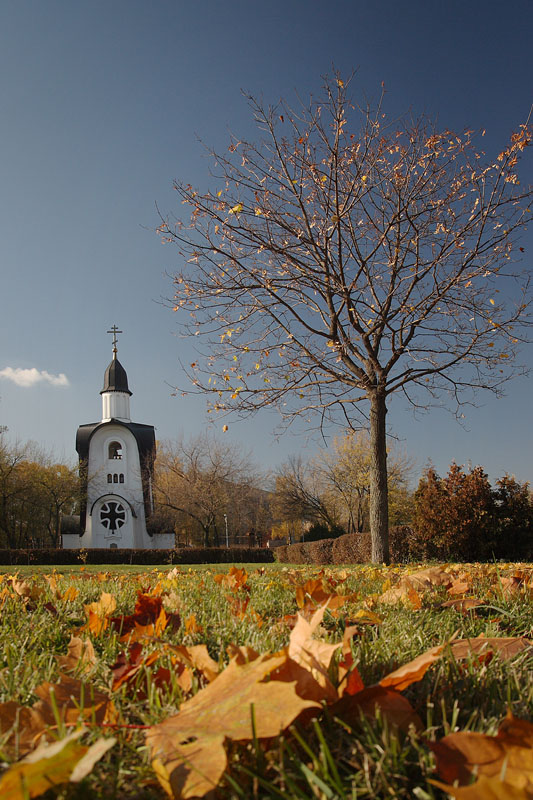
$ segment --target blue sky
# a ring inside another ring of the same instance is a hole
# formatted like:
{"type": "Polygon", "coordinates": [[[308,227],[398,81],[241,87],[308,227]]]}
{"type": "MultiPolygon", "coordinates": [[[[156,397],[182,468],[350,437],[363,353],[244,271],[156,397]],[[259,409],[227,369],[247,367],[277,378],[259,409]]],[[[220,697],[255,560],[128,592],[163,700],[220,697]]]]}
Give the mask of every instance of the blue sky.
{"type": "MultiPolygon", "coordinates": [[[[158,439],[198,433],[208,424],[202,401],[172,396],[171,386],[181,382],[179,359],[190,357],[191,343],[181,338],[176,317],[159,300],[172,294],[170,275],[178,266],[176,250],[163,246],[155,232],[158,211],[181,213],[171,181],[177,178],[206,188],[209,184],[208,163],[199,140],[223,150],[231,134],[253,137],[253,126],[241,88],[270,102],[319,91],[322,76],[334,66],[345,75],[356,69],[354,93],[376,98],[384,81],[387,111],[393,115],[409,109],[435,117],[443,127],[487,129],[486,150],[501,151],[511,130],[526,118],[533,100],[531,57],[533,5],[529,0],[448,2],[372,0],[274,0],[270,1],[168,0],[4,0],[0,8],[0,424],[8,426],[11,439],[36,441],[62,458],[73,459],[77,425],[100,419],[103,373],[111,357],[111,337],[105,333],[115,322],[122,331],[118,354],[129,375],[133,420],[156,425],[158,439]]],[[[391,430],[422,468],[430,458],[442,474],[451,461],[484,465],[493,480],[507,471],[532,482],[531,378],[509,383],[507,397],[499,401],[480,394],[480,408],[469,411],[463,428],[444,410],[435,410],[418,420],[394,402],[390,415],[391,430]]],[[[292,453],[311,454],[317,442],[286,433],[279,441],[272,436],[276,416],[266,412],[247,422],[231,422],[225,437],[251,451],[261,466],[276,467],[292,453]]],[[[521,181],[533,183],[533,157],[527,152],[521,181]]],[[[529,267],[533,238],[530,231],[525,242],[525,266],[529,267]]]]}

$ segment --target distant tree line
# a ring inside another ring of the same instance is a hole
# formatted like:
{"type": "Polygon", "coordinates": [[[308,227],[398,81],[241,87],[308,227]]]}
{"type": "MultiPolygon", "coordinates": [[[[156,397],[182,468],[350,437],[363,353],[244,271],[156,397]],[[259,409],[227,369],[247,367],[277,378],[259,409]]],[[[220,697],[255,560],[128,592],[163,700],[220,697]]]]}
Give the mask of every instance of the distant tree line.
{"type": "MultiPolygon", "coordinates": [[[[370,472],[370,447],[367,433],[351,433],[335,438],[329,448],[320,448],[310,459],[291,458],[273,474],[262,472],[239,446],[214,439],[206,434],[159,443],[153,482],[154,513],[148,521],[149,530],[174,534],[176,547],[253,547],[334,538],[344,534],[358,536],[369,532],[370,472]]],[[[400,526],[406,539],[400,550],[406,559],[483,560],[499,559],[524,560],[533,558],[533,500],[528,483],[521,483],[513,476],[505,475],[492,487],[482,466],[467,469],[454,463],[442,479],[431,465],[424,472],[415,491],[410,486],[414,462],[398,449],[389,451],[389,517],[393,526],[400,526]]],[[[80,512],[80,487],[77,467],[60,463],[33,444],[10,444],[0,431],[0,549],[61,547],[61,529],[65,530],[65,519],[80,512]]]]}
{"type": "Polygon", "coordinates": [[[63,463],[58,463],[35,444],[9,444],[4,435],[0,434],[0,547],[9,549],[28,548],[61,547],[61,521],[63,516],[77,513],[79,508],[79,482],[76,468],[63,463]]]}

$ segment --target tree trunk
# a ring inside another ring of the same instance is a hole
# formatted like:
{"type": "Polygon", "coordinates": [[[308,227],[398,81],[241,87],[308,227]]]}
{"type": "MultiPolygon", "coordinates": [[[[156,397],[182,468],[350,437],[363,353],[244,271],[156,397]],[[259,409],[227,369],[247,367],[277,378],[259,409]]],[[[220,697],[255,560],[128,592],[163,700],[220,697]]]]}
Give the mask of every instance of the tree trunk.
{"type": "Polygon", "coordinates": [[[370,475],[370,504],[371,559],[373,563],[389,563],[388,503],[387,464],[386,431],[386,394],[378,389],[369,394],[371,403],[370,416],[370,438],[371,452],[370,475]]]}

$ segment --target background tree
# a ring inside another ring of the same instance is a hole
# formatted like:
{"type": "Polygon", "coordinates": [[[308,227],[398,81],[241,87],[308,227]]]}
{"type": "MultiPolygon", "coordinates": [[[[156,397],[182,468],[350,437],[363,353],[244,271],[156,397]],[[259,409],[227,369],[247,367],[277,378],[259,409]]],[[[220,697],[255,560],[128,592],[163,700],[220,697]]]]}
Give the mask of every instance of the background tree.
{"type": "Polygon", "coordinates": [[[431,558],[480,561],[493,556],[496,532],[495,521],[495,498],[487,476],[482,467],[477,466],[465,472],[462,466],[453,463],[444,479],[440,478],[431,466],[422,477],[415,495],[415,516],[414,523],[415,533],[412,543],[412,556],[416,558],[431,558]]]}
{"type": "Polygon", "coordinates": [[[321,97],[293,110],[282,102],[275,109],[248,98],[262,139],[256,144],[233,139],[227,153],[214,154],[214,190],[201,193],[185,182],[174,185],[183,203],[192,207],[191,225],[166,218],[160,229],[165,240],[176,243],[185,266],[175,277],[174,309],[186,311],[185,325],[202,334],[205,347],[192,366],[191,375],[197,390],[211,395],[215,409],[248,412],[276,405],[286,420],[318,412],[321,423],[339,414],[355,428],[360,404],[369,409],[371,448],[370,520],[373,561],[388,560],[388,524],[386,414],[390,396],[398,393],[419,408],[446,390],[455,405],[472,399],[478,387],[500,392],[503,382],[518,371],[514,357],[528,317],[528,279],[512,269],[518,237],[530,218],[531,189],[519,185],[516,166],[531,137],[523,124],[500,155],[486,157],[469,130],[459,135],[435,127],[428,119],[405,118],[391,125],[380,108],[353,108],[344,82],[338,77],[326,83],[321,97]]]}
{"type": "MultiPolygon", "coordinates": [[[[369,503],[371,479],[372,451],[369,434],[365,431],[349,431],[343,436],[334,437],[331,447],[321,448],[313,461],[314,470],[327,496],[333,498],[347,533],[360,532],[369,529],[369,503]]],[[[389,517],[393,524],[404,524],[410,521],[411,510],[410,506],[411,494],[409,483],[413,468],[413,462],[407,455],[394,448],[389,447],[387,456],[388,468],[388,491],[389,517]]]]}
{"type": "Polygon", "coordinates": [[[195,524],[201,532],[203,546],[219,546],[225,542],[225,513],[233,540],[237,530],[243,536],[243,528],[250,530],[256,525],[264,525],[261,514],[264,509],[259,496],[260,475],[247,455],[242,453],[237,447],[222,443],[203,434],[186,440],[182,439],[172,442],[164,442],[159,445],[155,466],[154,497],[158,513],[166,514],[169,522],[171,518],[176,531],[195,524]],[[169,510],[175,514],[168,517],[169,510]]]}
{"type": "MultiPolygon", "coordinates": [[[[279,535],[285,535],[288,524],[292,535],[301,538],[302,531],[307,539],[310,524],[316,527],[322,538],[343,533],[360,533],[368,530],[371,460],[371,447],[368,433],[349,431],[346,435],[335,437],[330,447],[320,448],[315,456],[305,463],[301,457],[292,457],[281,468],[276,478],[276,486],[273,498],[273,512],[276,519],[286,524],[279,529],[279,535]]],[[[395,524],[404,524],[410,521],[412,513],[412,493],[408,487],[413,466],[412,461],[403,453],[393,449],[388,453],[388,491],[389,515],[395,524]]]]}
{"type": "Polygon", "coordinates": [[[273,497],[273,515],[278,522],[289,523],[292,535],[301,538],[303,531],[313,523],[322,525],[324,529],[332,531],[338,527],[340,521],[338,511],[333,497],[327,493],[323,480],[312,462],[305,463],[301,457],[292,457],[280,468],[275,481],[275,491],[273,497]]]}
{"type": "Polygon", "coordinates": [[[53,458],[32,444],[10,444],[0,435],[0,541],[2,546],[11,548],[30,547],[60,547],[60,524],[62,514],[74,514],[79,504],[79,486],[77,470],[67,465],[55,462],[53,458]]]}
{"type": "Polygon", "coordinates": [[[531,560],[533,553],[533,502],[528,482],[521,483],[513,476],[506,475],[497,481],[494,496],[496,520],[496,535],[494,543],[494,555],[499,558],[506,558],[516,560],[531,560]]]}

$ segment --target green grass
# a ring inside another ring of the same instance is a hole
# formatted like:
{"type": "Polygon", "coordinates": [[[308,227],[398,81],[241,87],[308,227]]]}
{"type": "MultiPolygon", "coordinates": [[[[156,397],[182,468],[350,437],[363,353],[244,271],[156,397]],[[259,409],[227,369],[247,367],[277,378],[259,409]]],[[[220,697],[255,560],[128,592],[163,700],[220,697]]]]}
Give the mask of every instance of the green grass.
{"type": "MultiPolygon", "coordinates": [[[[383,718],[347,722],[336,719],[328,708],[308,727],[295,726],[273,741],[229,745],[229,769],[216,794],[221,798],[417,798],[421,800],[446,796],[427,781],[434,776],[434,759],[427,744],[456,729],[494,733],[508,709],[521,718],[533,719],[533,659],[527,651],[506,662],[496,657],[486,664],[475,659],[457,664],[451,656],[442,659],[404,693],[422,719],[425,730],[400,732],[383,718]]],[[[45,681],[58,682],[59,672],[56,656],[66,655],[69,638],[87,621],[83,605],[97,600],[104,591],[117,597],[117,613],[132,613],[138,591],[161,583],[184,622],[193,613],[203,632],[187,635],[183,625],[175,633],[163,632],[163,638],[176,644],[206,644],[211,655],[222,666],[228,663],[228,644],[250,645],[261,653],[277,651],[288,643],[291,627],[281,619],[298,611],[290,575],[301,581],[319,573],[319,568],[270,566],[247,565],[252,607],[260,618],[236,618],[213,575],[227,571],[230,565],[180,566],[178,576],[171,581],[165,578],[172,567],[74,567],[56,568],[55,575],[61,591],[74,585],[80,593],[72,602],[54,600],[43,574],[52,574],[52,568],[16,568],[19,577],[44,590],[29,610],[9,589],[0,617],[0,701],[31,705],[37,700],[36,688],[45,681]],[[53,601],[57,615],[44,607],[53,601]]],[[[347,580],[338,586],[339,593],[357,592],[358,599],[342,608],[338,618],[326,612],[320,634],[326,641],[339,642],[349,618],[368,601],[384,621],[378,626],[362,626],[352,645],[353,656],[366,686],[378,682],[384,675],[452,636],[471,637],[532,636],[533,604],[531,592],[508,596],[498,589],[497,568],[475,580],[476,594],[486,601],[483,609],[465,614],[439,607],[446,593],[438,588],[424,595],[421,610],[380,604],[378,598],[385,579],[397,580],[401,568],[350,566],[347,580]]],[[[127,727],[112,731],[118,743],[95,767],[91,775],[79,784],[50,790],[46,797],[79,800],[90,797],[147,800],[164,797],[151,768],[142,728],[127,727]]],[[[148,689],[146,699],[138,699],[124,686],[112,695],[123,722],[130,726],[153,725],[176,713],[184,697],[175,680],[160,689],[154,684],[152,667],[141,669],[137,681],[148,689]]],[[[116,634],[108,632],[92,639],[99,661],[88,682],[100,690],[109,690],[111,679],[110,667],[125,647],[116,634]]],[[[7,577],[16,570],[4,568],[0,591],[10,583],[7,577]]],[[[103,732],[95,726],[84,741],[96,740],[103,732]]],[[[172,666],[165,655],[153,667],[172,666]]],[[[342,570],[328,567],[326,571],[334,576],[342,570]]],[[[4,753],[4,767],[13,760],[4,753]]]]}

